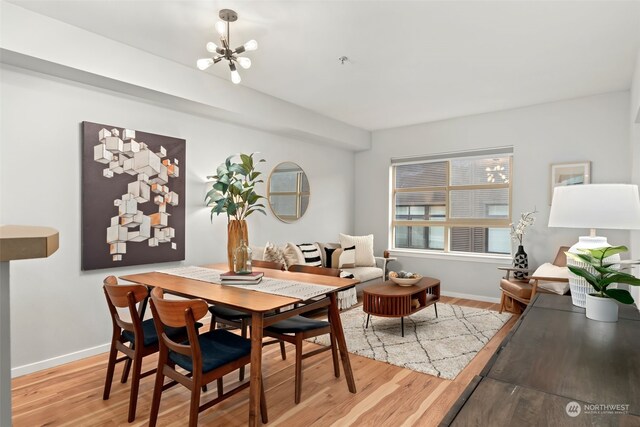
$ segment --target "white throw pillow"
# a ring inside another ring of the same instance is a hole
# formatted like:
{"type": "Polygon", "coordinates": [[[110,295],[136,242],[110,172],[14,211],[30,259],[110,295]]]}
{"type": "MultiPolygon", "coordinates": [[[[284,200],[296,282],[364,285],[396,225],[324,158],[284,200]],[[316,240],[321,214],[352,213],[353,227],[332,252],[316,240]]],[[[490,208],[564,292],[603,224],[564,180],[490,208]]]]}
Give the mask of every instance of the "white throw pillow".
{"type": "Polygon", "coordinates": [[[373,249],[373,236],[372,234],[364,236],[352,236],[340,233],[340,245],[344,248],[355,246],[355,266],[375,266],[376,264],[373,249]]]}
{"type": "Polygon", "coordinates": [[[286,262],[286,268],[290,267],[291,265],[304,264],[305,260],[303,255],[300,249],[294,244],[289,242],[284,248],[284,255],[286,262]]]}
{"type": "MultiPolygon", "coordinates": [[[[569,272],[567,267],[562,267],[554,265],[550,263],[545,263],[538,267],[532,276],[533,277],[543,277],[550,278],[569,279],[569,272]]],[[[541,281],[538,281],[538,287],[557,294],[562,295],[566,294],[570,287],[569,282],[541,281]]],[[[533,279],[529,283],[534,284],[533,279]]]]}

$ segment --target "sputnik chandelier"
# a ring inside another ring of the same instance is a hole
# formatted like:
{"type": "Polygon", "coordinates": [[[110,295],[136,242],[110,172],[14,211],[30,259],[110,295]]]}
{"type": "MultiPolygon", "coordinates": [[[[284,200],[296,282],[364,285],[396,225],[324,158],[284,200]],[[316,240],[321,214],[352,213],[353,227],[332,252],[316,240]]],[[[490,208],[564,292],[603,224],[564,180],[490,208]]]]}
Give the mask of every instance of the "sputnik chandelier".
{"type": "Polygon", "coordinates": [[[231,79],[234,84],[240,84],[241,78],[236,67],[236,63],[245,69],[251,68],[251,58],[237,56],[245,52],[257,50],[258,44],[254,39],[235,49],[231,49],[230,44],[229,27],[231,22],[235,22],[238,18],[237,13],[229,9],[223,9],[219,11],[219,16],[222,21],[218,21],[215,26],[216,30],[220,36],[220,41],[221,47],[212,42],[207,43],[206,47],[207,51],[217,55],[211,58],[206,58],[198,59],[197,66],[200,70],[204,70],[224,59],[228,61],[231,74],[231,79]]]}

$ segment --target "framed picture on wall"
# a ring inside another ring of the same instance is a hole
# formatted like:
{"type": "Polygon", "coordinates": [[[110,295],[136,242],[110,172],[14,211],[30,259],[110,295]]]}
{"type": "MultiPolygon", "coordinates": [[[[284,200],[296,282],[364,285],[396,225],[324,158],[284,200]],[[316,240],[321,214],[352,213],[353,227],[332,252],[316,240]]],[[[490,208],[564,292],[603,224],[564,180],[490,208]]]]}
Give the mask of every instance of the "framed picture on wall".
{"type": "Polygon", "coordinates": [[[182,139],[154,134],[112,125],[100,124],[84,121],[82,125],[83,142],[82,151],[82,270],[88,270],[185,260],[185,209],[186,141],[182,139]]]}
{"type": "Polygon", "coordinates": [[[549,203],[551,205],[555,187],[561,186],[590,184],[590,161],[584,162],[551,164],[551,183],[549,203]]]}

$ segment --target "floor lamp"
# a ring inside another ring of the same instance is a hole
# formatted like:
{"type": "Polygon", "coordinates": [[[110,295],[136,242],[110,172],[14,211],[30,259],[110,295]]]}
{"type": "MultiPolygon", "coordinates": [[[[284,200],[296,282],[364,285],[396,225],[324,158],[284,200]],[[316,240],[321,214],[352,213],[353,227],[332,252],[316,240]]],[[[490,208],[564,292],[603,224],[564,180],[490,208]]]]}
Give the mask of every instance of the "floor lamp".
{"type": "MultiPolygon", "coordinates": [[[[556,187],[554,191],[548,226],[553,227],[590,229],[590,236],[579,236],[579,241],[570,248],[569,252],[580,253],[579,249],[585,249],[611,246],[607,241],[606,237],[596,236],[596,229],[618,229],[623,230],[640,229],[640,199],[637,185],[623,184],[590,184],[556,187]]],[[[583,278],[570,274],[569,280],[573,304],[580,307],[586,307],[586,294],[596,292],[583,278]]],[[[589,269],[596,273],[589,265],[568,258],[566,263],[589,269]]],[[[606,258],[606,262],[615,263],[620,260],[619,254],[606,258]]]]}

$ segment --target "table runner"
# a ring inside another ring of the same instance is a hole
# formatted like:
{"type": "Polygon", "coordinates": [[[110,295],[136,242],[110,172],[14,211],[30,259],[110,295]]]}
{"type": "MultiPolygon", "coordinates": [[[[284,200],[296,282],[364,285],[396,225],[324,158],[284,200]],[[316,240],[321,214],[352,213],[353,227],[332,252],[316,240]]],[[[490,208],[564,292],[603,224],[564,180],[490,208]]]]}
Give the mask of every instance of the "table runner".
{"type": "MultiPolygon", "coordinates": [[[[271,294],[306,300],[323,295],[335,290],[335,287],[291,280],[275,279],[264,276],[259,284],[245,285],[237,285],[225,284],[222,286],[229,286],[271,294]]],[[[157,270],[157,272],[191,279],[211,283],[220,284],[220,276],[224,271],[201,267],[191,266],[161,270],[157,270]]]]}

